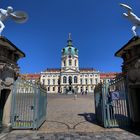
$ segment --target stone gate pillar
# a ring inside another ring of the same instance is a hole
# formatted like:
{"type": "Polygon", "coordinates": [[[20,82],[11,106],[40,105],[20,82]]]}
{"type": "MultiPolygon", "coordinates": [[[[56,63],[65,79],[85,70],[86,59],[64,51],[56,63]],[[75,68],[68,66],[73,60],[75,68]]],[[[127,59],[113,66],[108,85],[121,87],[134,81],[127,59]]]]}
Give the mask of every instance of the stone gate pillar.
{"type": "Polygon", "coordinates": [[[20,58],[25,57],[25,54],[20,50],[11,42],[6,38],[4,36],[0,36],[0,126],[7,127],[9,126],[11,122],[10,121],[11,105],[12,93],[12,89],[14,81],[18,78],[19,72],[19,68],[17,62],[20,58]]]}
{"type": "Polygon", "coordinates": [[[140,37],[136,36],[135,36],[126,44],[119,50],[115,53],[115,56],[120,57],[123,59],[122,70],[122,71],[124,74],[126,86],[126,88],[128,96],[128,101],[130,113],[130,117],[132,124],[132,126],[135,128],[139,128],[140,130],[140,37]]]}

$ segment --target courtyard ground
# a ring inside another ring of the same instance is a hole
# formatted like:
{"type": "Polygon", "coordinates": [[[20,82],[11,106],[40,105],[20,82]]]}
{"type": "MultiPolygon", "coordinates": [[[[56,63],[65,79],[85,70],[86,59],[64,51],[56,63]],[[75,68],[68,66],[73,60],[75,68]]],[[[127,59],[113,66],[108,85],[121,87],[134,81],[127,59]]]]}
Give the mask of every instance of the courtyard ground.
{"type": "Polygon", "coordinates": [[[15,130],[13,131],[3,138],[3,140],[32,140],[36,139],[49,140],[140,140],[140,137],[136,135],[126,131],[118,128],[110,129],[106,129],[98,125],[95,118],[94,97],[92,94],[88,95],[80,95],[75,99],[73,95],[56,95],[52,94],[52,95],[48,94],[47,114],[47,118],[45,123],[41,126],[39,130],[35,131],[27,130],[15,130]]]}

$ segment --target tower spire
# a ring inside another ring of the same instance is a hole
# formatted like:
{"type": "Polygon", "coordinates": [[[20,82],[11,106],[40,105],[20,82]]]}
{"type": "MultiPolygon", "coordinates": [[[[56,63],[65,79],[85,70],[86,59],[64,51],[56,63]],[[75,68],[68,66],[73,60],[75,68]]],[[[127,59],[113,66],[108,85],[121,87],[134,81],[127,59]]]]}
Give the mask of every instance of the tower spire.
{"type": "Polygon", "coordinates": [[[74,46],[72,44],[71,33],[69,33],[68,36],[67,46],[70,47],[74,46]]]}
{"type": "Polygon", "coordinates": [[[71,33],[69,33],[68,38],[68,40],[71,40],[71,33]]]}

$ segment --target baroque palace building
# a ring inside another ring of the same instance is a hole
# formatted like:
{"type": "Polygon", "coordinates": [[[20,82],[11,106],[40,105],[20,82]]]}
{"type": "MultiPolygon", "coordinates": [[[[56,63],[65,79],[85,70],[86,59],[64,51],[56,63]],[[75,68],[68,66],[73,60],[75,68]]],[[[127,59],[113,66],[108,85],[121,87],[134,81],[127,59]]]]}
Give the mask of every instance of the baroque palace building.
{"type": "Polygon", "coordinates": [[[75,92],[78,93],[94,93],[94,89],[97,84],[100,83],[109,82],[115,79],[116,75],[118,75],[118,73],[112,72],[106,73],[102,73],[92,68],[79,68],[78,49],[74,47],[72,43],[71,34],[69,34],[67,45],[66,47],[62,49],[61,60],[61,67],[59,70],[58,68],[46,69],[45,71],[38,74],[22,74],[21,76],[28,81],[33,83],[37,82],[38,83],[39,82],[45,86],[47,90],[48,93],[60,93],[71,94],[75,92]]]}
{"type": "Polygon", "coordinates": [[[47,92],[50,93],[63,93],[70,94],[75,93],[73,92],[79,93],[83,92],[88,93],[88,92],[93,93],[94,91],[95,85],[99,83],[100,81],[100,73],[94,69],[92,68],[79,68],[78,49],[73,46],[72,39],[71,40],[71,35],[70,33],[67,41],[67,45],[66,47],[62,49],[61,60],[61,68],[59,69],[52,68],[54,69],[48,69],[43,72],[41,72],[41,76],[40,80],[43,85],[47,88],[47,92]]]}

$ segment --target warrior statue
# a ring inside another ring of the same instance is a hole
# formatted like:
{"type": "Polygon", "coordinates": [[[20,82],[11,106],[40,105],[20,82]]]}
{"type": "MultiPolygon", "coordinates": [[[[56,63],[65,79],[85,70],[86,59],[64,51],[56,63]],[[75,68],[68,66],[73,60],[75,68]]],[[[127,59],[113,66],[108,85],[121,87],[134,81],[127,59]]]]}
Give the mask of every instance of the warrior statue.
{"type": "Polygon", "coordinates": [[[127,18],[134,24],[132,28],[133,35],[136,36],[137,36],[136,30],[140,25],[140,18],[135,15],[132,11],[132,8],[125,4],[120,3],[122,4],[119,5],[121,6],[127,10],[127,13],[123,13],[123,15],[127,18]]]}
{"type": "Polygon", "coordinates": [[[10,5],[9,7],[8,5],[7,10],[3,9],[0,9],[0,36],[2,32],[5,27],[6,26],[2,23],[8,18],[11,17],[14,21],[18,23],[22,23],[26,21],[28,16],[27,15],[26,13],[21,11],[17,11],[13,12],[13,9],[10,5]]]}

